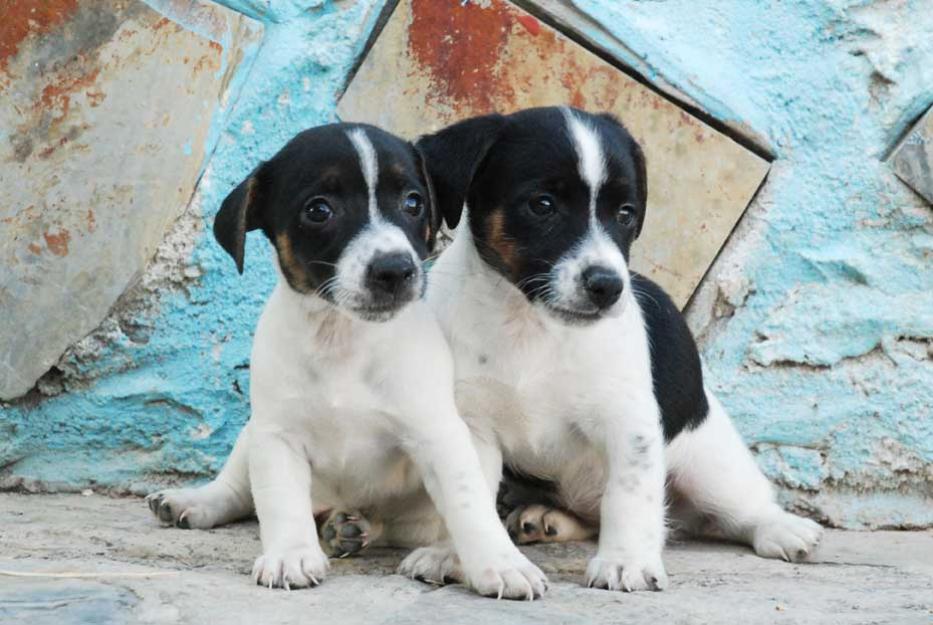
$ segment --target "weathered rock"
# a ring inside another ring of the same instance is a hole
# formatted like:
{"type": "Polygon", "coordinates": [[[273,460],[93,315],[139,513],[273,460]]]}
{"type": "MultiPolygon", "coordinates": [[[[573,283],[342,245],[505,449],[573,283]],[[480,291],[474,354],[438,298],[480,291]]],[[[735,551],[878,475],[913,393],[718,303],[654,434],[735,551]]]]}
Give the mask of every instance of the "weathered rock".
{"type": "Polygon", "coordinates": [[[168,228],[186,206],[203,167],[213,117],[227,95],[228,82],[238,67],[241,47],[256,34],[241,15],[199,0],[162,3],[174,14],[182,14],[198,32],[184,28],[138,0],[83,3],[66,0],[51,1],[20,1],[4,12],[0,58],[0,160],[4,182],[0,187],[0,263],[5,268],[0,278],[0,398],[9,399],[26,393],[69,345],[96,328],[125,288],[139,276],[168,228]]]}

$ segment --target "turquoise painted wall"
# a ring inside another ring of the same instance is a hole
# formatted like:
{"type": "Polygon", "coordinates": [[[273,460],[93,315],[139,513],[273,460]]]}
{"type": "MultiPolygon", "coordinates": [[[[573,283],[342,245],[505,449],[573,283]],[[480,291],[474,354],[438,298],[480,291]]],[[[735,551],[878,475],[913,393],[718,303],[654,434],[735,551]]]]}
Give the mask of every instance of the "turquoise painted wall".
{"type": "MultiPolygon", "coordinates": [[[[576,0],[577,9],[603,25],[586,33],[646,77],[679,90],[716,118],[749,129],[776,157],[769,178],[688,309],[691,324],[700,336],[710,378],[768,473],[780,484],[787,503],[836,525],[913,527],[933,523],[933,210],[897,180],[882,159],[911,122],[933,102],[933,15],[927,0],[875,3],[864,0],[698,1],[576,0]]],[[[237,97],[216,116],[209,161],[189,214],[182,218],[149,273],[172,276],[138,286],[100,330],[77,345],[31,395],[2,407],[0,426],[0,485],[38,489],[98,486],[141,493],[158,483],[207,477],[219,468],[247,414],[248,358],[252,328],[274,280],[267,246],[253,233],[247,245],[247,274],[238,277],[228,257],[212,242],[207,225],[229,189],[298,130],[334,119],[335,100],[383,4],[378,1],[328,2],[228,0],[223,3],[264,23],[264,36],[237,77],[237,97]]]]}

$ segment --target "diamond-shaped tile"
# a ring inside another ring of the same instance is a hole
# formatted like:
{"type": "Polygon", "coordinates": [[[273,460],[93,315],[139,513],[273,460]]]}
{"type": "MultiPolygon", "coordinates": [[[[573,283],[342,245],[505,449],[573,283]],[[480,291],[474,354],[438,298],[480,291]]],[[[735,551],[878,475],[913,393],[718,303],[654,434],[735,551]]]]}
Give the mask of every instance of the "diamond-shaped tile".
{"type": "Polygon", "coordinates": [[[633,267],[662,284],[681,307],[687,302],[768,171],[769,163],[523,10],[504,0],[470,1],[400,0],[337,107],[342,120],[369,122],[410,137],[430,132],[459,119],[492,111],[507,112],[532,106],[570,104],[590,111],[610,111],[619,116],[645,149],[649,175],[649,207],[646,227],[633,252],[633,267]]]}
{"type": "Polygon", "coordinates": [[[889,161],[893,166],[896,175],[929,202],[933,205],[933,109],[932,107],[908,133],[891,155],[889,161]]]}

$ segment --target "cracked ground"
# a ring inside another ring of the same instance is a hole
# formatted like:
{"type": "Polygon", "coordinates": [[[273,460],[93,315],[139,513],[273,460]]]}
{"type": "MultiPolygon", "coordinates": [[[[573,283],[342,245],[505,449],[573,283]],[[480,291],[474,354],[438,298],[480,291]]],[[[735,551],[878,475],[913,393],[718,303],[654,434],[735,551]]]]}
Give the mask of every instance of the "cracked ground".
{"type": "Polygon", "coordinates": [[[889,623],[901,625],[933,623],[933,532],[856,532],[828,531],[813,563],[795,564],[760,559],[743,547],[716,543],[671,543],[665,556],[671,584],[666,592],[627,594],[581,588],[585,562],[596,546],[588,542],[522,548],[548,575],[552,584],[544,599],[533,603],[496,601],[475,596],[460,586],[434,587],[393,574],[405,551],[375,549],[362,557],[333,561],[330,576],[319,588],[293,591],[270,590],[253,585],[248,575],[260,547],[256,522],[246,522],[208,531],[161,528],[141,499],[116,499],[103,496],[0,494],[0,624],[57,625],[83,624],[188,623],[200,625],[250,623],[443,624],[710,623],[864,624],[889,623]]]}

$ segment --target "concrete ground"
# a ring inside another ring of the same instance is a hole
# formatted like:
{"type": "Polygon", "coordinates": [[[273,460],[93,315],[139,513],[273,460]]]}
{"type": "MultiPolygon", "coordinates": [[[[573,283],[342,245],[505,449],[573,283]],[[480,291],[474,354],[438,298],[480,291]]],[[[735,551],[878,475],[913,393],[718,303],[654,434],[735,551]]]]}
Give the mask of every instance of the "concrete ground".
{"type": "Polygon", "coordinates": [[[798,565],[760,559],[742,547],[708,543],[672,544],[665,557],[672,584],[666,592],[627,594],[582,588],[580,584],[592,543],[532,547],[524,550],[551,577],[551,587],[542,602],[505,602],[477,597],[459,586],[433,587],[393,574],[403,552],[381,549],[362,558],[334,561],[330,577],[319,588],[293,591],[270,590],[254,586],[247,574],[260,548],[255,521],[209,531],[189,531],[160,527],[141,499],[111,499],[103,496],[0,494],[0,623],[38,625],[151,623],[234,624],[238,623],[431,624],[709,623],[750,624],[758,623],[815,624],[895,623],[900,625],[933,623],[933,532],[828,532],[815,563],[798,565]]]}

